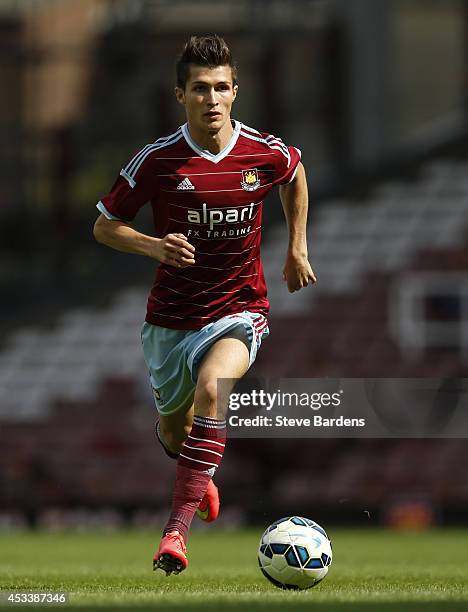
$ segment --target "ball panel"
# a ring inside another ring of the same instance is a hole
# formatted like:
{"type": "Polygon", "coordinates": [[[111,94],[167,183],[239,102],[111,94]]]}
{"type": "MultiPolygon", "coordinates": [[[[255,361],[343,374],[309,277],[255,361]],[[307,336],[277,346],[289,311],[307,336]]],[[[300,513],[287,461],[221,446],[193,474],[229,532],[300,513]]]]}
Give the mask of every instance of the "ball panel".
{"type": "Polygon", "coordinates": [[[298,557],[302,566],[306,563],[309,557],[309,554],[307,548],[303,546],[295,546],[295,549],[298,557]]]}
{"type": "Polygon", "coordinates": [[[322,553],[321,558],[322,561],[324,566],[330,565],[329,564],[329,557],[326,553],[322,553]]]}
{"type": "Polygon", "coordinates": [[[258,562],[260,567],[267,567],[271,565],[271,560],[263,555],[259,555],[258,558],[258,562]]]}
{"type": "Polygon", "coordinates": [[[307,526],[307,522],[301,517],[295,516],[290,518],[291,522],[295,524],[296,525],[300,525],[307,526]]]}
{"type": "Polygon", "coordinates": [[[288,548],[288,544],[280,543],[272,543],[271,542],[270,547],[274,554],[283,554],[286,552],[288,548]]]}
{"type": "Polygon", "coordinates": [[[323,565],[321,559],[317,558],[311,558],[307,563],[304,568],[310,569],[323,568],[323,565]]]}
{"type": "Polygon", "coordinates": [[[263,554],[270,559],[272,559],[273,555],[273,553],[269,545],[266,545],[264,549],[263,554]]]}
{"type": "Polygon", "coordinates": [[[305,573],[311,574],[317,583],[324,579],[328,572],[328,568],[327,567],[319,570],[304,570],[305,573]]]}
{"type": "Polygon", "coordinates": [[[290,566],[299,568],[301,565],[298,557],[294,547],[292,546],[291,546],[285,555],[286,560],[288,565],[290,566]]]}
{"type": "Polygon", "coordinates": [[[277,587],[282,589],[285,590],[295,590],[300,588],[296,585],[292,584],[284,583],[276,579],[272,576],[266,571],[262,568],[261,569],[261,570],[264,576],[273,584],[277,587]]]}
{"type": "Polygon", "coordinates": [[[284,555],[274,555],[271,564],[272,567],[279,572],[283,571],[287,566],[287,561],[284,555]]]}

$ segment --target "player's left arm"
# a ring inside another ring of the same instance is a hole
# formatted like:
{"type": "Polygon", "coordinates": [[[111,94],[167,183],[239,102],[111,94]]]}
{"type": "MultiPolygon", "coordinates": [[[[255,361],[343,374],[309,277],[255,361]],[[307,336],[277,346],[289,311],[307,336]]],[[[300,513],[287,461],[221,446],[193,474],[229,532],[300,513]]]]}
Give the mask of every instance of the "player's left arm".
{"type": "Polygon", "coordinates": [[[289,239],[287,254],[283,272],[283,278],[287,283],[289,292],[293,292],[305,287],[310,283],[316,283],[316,278],[308,259],[307,234],[308,193],[306,176],[304,167],[300,161],[295,176],[291,182],[280,185],[279,192],[288,227],[289,239]]]}

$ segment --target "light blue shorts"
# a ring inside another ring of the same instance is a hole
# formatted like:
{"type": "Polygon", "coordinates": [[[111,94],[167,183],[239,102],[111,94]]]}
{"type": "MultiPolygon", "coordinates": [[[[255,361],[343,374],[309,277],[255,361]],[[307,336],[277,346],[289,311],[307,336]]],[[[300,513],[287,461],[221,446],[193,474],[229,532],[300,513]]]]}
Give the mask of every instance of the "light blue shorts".
{"type": "Polygon", "coordinates": [[[141,334],[144,356],[149,372],[155,402],[158,413],[165,416],[172,414],[181,408],[188,409],[192,402],[198,377],[198,369],[203,356],[217,340],[236,329],[245,330],[246,340],[249,347],[249,368],[254,362],[262,340],[269,335],[269,331],[266,318],[262,314],[245,311],[241,313],[226,316],[197,330],[175,330],[144,323],[141,334]]]}

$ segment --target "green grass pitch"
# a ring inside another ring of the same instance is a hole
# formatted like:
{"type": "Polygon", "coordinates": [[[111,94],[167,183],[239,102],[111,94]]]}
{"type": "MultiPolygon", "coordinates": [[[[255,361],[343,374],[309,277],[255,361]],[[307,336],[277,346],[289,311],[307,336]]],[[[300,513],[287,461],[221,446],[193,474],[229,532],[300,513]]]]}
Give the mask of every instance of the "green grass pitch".
{"type": "MultiPolygon", "coordinates": [[[[261,529],[235,532],[220,532],[214,526],[204,532],[193,532],[189,541],[189,569],[180,575],[167,577],[161,572],[152,572],[151,558],[160,536],[154,532],[132,531],[101,533],[68,533],[54,534],[25,532],[0,535],[0,590],[67,591],[71,593],[71,605],[63,609],[195,611],[228,611],[235,610],[276,612],[291,610],[374,612],[399,611],[449,611],[468,610],[468,532],[455,530],[437,530],[421,533],[410,533],[375,530],[329,529],[334,551],[334,562],[326,579],[310,591],[294,592],[282,591],[269,584],[262,576],[257,566],[256,551],[261,529]]],[[[8,605],[11,610],[30,609],[34,606],[23,607],[8,605]]]]}

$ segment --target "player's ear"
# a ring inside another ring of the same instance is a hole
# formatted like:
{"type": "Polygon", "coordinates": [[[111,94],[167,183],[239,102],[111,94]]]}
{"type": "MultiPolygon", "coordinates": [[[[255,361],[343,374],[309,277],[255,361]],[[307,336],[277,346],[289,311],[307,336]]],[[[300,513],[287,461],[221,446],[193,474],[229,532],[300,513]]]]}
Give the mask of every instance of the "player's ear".
{"type": "Polygon", "coordinates": [[[233,86],[233,99],[234,101],[237,95],[238,90],[238,86],[237,84],[233,86]]]}
{"type": "Polygon", "coordinates": [[[183,89],[177,86],[175,88],[175,95],[177,99],[177,100],[180,104],[185,105],[185,93],[183,89]]]}

